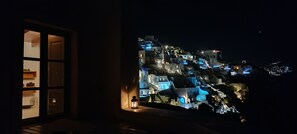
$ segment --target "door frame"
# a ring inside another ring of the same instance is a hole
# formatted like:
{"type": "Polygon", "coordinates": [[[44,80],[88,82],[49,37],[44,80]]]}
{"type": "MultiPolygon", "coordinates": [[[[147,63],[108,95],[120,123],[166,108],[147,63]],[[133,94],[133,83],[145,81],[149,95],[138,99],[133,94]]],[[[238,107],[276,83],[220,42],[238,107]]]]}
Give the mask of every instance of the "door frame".
{"type": "MultiPolygon", "coordinates": [[[[35,31],[40,32],[40,69],[40,77],[39,96],[39,115],[40,116],[26,119],[21,119],[23,125],[35,123],[41,123],[65,117],[70,115],[71,101],[70,102],[71,96],[71,84],[70,75],[72,72],[70,67],[72,66],[71,46],[73,42],[72,38],[74,31],[67,29],[54,26],[34,21],[29,20],[25,20],[22,29],[23,32],[26,29],[35,31]],[[55,35],[64,37],[64,79],[64,112],[59,114],[49,115],[47,113],[47,102],[48,92],[47,94],[48,88],[47,84],[48,76],[48,62],[51,61],[47,59],[48,53],[48,34],[55,35]]],[[[22,42],[21,53],[22,51],[21,57],[22,63],[27,58],[24,58],[24,34],[22,31],[22,39],[21,37],[22,42]]],[[[23,63],[21,65],[20,69],[23,69],[23,63]]],[[[20,81],[23,83],[23,77],[20,81]]],[[[21,96],[22,98],[22,91],[21,96]]],[[[76,75],[76,73],[73,74],[76,75]]]]}

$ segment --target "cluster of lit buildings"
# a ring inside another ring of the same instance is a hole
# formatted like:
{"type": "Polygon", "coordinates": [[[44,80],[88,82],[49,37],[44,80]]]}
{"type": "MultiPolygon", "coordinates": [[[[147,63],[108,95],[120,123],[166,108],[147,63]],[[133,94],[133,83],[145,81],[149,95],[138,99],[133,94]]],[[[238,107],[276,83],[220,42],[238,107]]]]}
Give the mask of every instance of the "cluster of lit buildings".
{"type": "Polygon", "coordinates": [[[269,65],[265,67],[264,66],[264,70],[268,72],[269,75],[274,76],[280,76],[285,74],[288,73],[292,72],[292,70],[289,66],[281,65],[281,63],[279,60],[278,62],[272,63],[269,65]]]}
{"type": "Polygon", "coordinates": [[[199,109],[200,104],[206,104],[213,112],[222,114],[230,112],[233,113],[240,113],[231,102],[234,98],[244,102],[248,91],[248,88],[245,83],[230,83],[227,78],[229,77],[241,75],[246,76],[250,75],[252,71],[252,66],[245,64],[246,63],[232,65],[224,63],[222,59],[222,53],[218,50],[199,50],[193,53],[185,51],[179,47],[177,47],[160,43],[154,36],[147,36],[144,38],[138,38],[139,46],[139,81],[140,97],[143,103],[161,103],[183,107],[187,109],[199,109]],[[236,94],[236,98],[231,97],[226,90],[229,90],[236,94]]]}

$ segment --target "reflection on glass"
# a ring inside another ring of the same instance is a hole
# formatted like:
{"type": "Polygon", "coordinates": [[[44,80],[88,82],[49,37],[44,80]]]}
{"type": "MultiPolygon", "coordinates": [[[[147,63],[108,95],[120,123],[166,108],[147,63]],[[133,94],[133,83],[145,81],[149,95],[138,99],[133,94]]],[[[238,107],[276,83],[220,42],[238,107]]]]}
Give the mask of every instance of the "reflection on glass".
{"type": "Polygon", "coordinates": [[[33,31],[29,30],[24,30],[24,57],[39,58],[40,58],[40,33],[38,32],[33,31]]]}
{"type": "Polygon", "coordinates": [[[56,62],[49,62],[48,65],[48,86],[51,87],[60,86],[64,86],[64,63],[56,62]]]}
{"type": "Polygon", "coordinates": [[[34,117],[38,117],[39,115],[39,91],[37,90],[25,90],[27,91],[23,91],[22,102],[22,119],[32,118],[34,117]]]}
{"type": "Polygon", "coordinates": [[[64,89],[48,89],[48,115],[60,113],[64,112],[64,89]]]}
{"type": "Polygon", "coordinates": [[[64,60],[64,37],[62,37],[54,35],[48,35],[48,59],[53,60],[64,60]]]}
{"type": "Polygon", "coordinates": [[[28,60],[24,60],[23,65],[24,69],[23,67],[23,88],[30,88],[39,87],[40,81],[40,61],[34,61],[28,60]]]}

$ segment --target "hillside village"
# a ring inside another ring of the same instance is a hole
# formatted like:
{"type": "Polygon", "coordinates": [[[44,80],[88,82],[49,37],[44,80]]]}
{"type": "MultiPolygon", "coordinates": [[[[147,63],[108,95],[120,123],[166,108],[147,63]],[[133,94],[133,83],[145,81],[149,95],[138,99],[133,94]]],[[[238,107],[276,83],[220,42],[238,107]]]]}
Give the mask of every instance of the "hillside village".
{"type": "MultiPolygon", "coordinates": [[[[256,69],[244,60],[240,63],[225,63],[222,57],[222,52],[219,50],[198,50],[194,52],[188,52],[179,47],[161,43],[153,36],[147,36],[144,38],[138,38],[139,48],[139,86],[141,103],[159,103],[182,107],[186,109],[197,109],[220,114],[233,113],[240,113],[237,107],[245,103],[248,97],[249,88],[245,81],[237,78],[250,77],[258,68],[256,69]]],[[[272,76],[279,76],[285,73],[292,72],[288,66],[277,67],[275,63],[264,68],[263,71],[265,71],[272,76]]]]}
{"type": "Polygon", "coordinates": [[[220,50],[198,50],[195,52],[185,52],[182,48],[170,45],[162,44],[153,36],[148,36],[143,39],[141,38],[138,39],[139,45],[139,79],[140,97],[142,102],[155,103],[160,103],[182,107],[188,109],[195,109],[199,110],[203,107],[207,106],[210,111],[221,114],[230,113],[240,113],[233,104],[234,101],[238,101],[242,103],[246,100],[247,94],[249,90],[245,83],[232,83],[227,79],[230,77],[240,75],[248,77],[253,70],[252,66],[245,63],[245,60],[240,64],[227,64],[222,60],[222,56],[220,50]]]}

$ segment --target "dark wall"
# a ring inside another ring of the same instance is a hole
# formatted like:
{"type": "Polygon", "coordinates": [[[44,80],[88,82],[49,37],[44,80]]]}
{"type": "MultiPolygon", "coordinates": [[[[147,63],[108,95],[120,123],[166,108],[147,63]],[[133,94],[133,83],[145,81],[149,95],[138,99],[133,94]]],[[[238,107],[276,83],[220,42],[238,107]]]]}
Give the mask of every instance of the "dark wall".
{"type": "Polygon", "coordinates": [[[80,21],[82,25],[79,30],[78,35],[78,78],[78,85],[79,89],[78,93],[79,97],[78,109],[79,109],[80,118],[88,120],[99,121],[107,119],[111,119],[116,116],[116,111],[119,111],[120,105],[120,82],[121,74],[120,70],[121,66],[120,62],[121,38],[120,2],[116,0],[106,0],[92,3],[88,3],[87,7],[83,8],[85,13],[80,21]]]}
{"type": "MultiPolygon", "coordinates": [[[[137,10],[133,3],[136,1],[131,0],[130,1],[126,1],[122,3],[122,15],[121,19],[122,29],[122,38],[121,59],[121,70],[122,82],[121,84],[122,88],[126,88],[126,86],[128,90],[128,94],[134,94],[135,92],[130,90],[132,89],[139,88],[138,84],[139,76],[138,71],[139,67],[138,50],[138,40],[137,30],[138,32],[137,26],[137,22],[138,22],[136,14],[137,10]]],[[[128,99],[132,99],[130,95],[128,99]]],[[[136,92],[136,94],[138,94],[138,90],[136,92]]]]}
{"type": "Polygon", "coordinates": [[[5,2],[1,4],[0,10],[2,18],[6,18],[1,22],[1,26],[2,24],[0,40],[3,45],[1,49],[3,51],[0,53],[1,59],[1,66],[0,64],[1,74],[0,80],[1,85],[0,110],[0,115],[1,123],[0,127],[1,133],[8,134],[13,133],[17,133],[18,129],[20,125],[20,111],[17,106],[21,99],[20,96],[20,89],[17,89],[18,86],[21,87],[21,83],[16,81],[17,78],[22,77],[21,75],[17,73],[16,69],[19,64],[20,66],[19,57],[20,56],[19,52],[22,52],[18,49],[21,48],[15,44],[20,43],[12,37],[18,36],[16,31],[20,26],[13,22],[19,20],[15,17],[16,13],[12,8],[8,8],[13,4],[9,3],[5,3],[5,2]]]}

